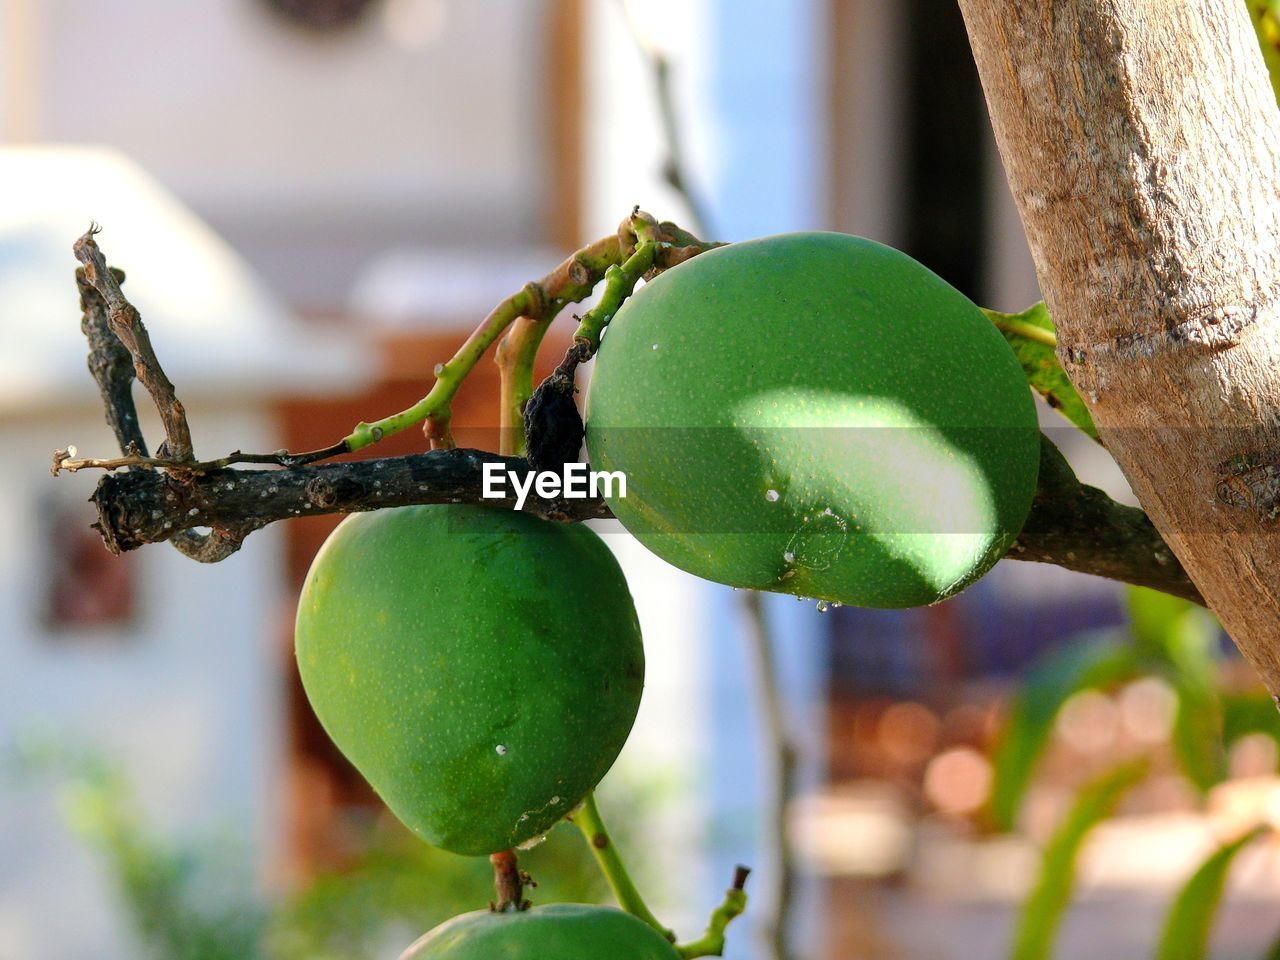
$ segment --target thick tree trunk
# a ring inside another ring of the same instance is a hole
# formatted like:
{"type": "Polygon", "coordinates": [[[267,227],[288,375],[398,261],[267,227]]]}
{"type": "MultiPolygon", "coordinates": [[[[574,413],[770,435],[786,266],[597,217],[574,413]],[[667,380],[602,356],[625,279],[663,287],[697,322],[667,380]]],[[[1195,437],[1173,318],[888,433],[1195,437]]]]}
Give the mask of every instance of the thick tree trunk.
{"type": "Polygon", "coordinates": [[[1059,329],[1059,355],[1142,503],[1234,639],[1274,693],[1280,693],[1280,436],[1280,119],[1243,0],[960,0],[1007,174],[1033,251],[1042,290],[1059,329]]]}

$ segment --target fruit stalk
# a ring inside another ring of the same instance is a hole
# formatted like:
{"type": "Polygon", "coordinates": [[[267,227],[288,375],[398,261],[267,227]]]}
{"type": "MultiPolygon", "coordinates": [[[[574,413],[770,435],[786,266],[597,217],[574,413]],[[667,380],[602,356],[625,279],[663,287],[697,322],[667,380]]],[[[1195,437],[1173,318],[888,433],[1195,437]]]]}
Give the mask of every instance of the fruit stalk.
{"type": "Polygon", "coordinates": [[[523,896],[523,886],[529,876],[519,869],[517,855],[513,849],[490,854],[489,859],[494,871],[496,899],[490,906],[492,912],[526,911],[531,905],[523,896]]]}
{"type": "Polygon", "coordinates": [[[530,283],[495,307],[449,361],[436,367],[436,381],[427,395],[409,408],[376,421],[359,423],[341,443],[347,451],[355,451],[424,421],[433,448],[453,446],[449,428],[451,401],[465,377],[498,338],[521,318],[528,321],[508,346],[498,360],[504,371],[510,363],[510,386],[504,393],[503,422],[517,434],[518,414],[532,391],[532,364],[546,326],[568,303],[584,300],[602,279],[610,282],[600,303],[582,319],[594,332],[593,344],[598,346],[599,334],[638,280],[651,269],[669,267],[719,243],[702,243],[672,224],[660,223],[636,210],[624,221],[617,234],[583,247],[542,280],[530,283]],[[665,243],[670,255],[660,260],[658,253],[665,243]],[[626,247],[631,238],[637,242],[633,252],[626,247]]]}
{"type": "Polygon", "coordinates": [[[600,815],[593,792],[587,795],[582,804],[572,815],[573,822],[578,826],[618,902],[622,909],[635,916],[660,933],[671,942],[675,941],[675,934],[657,919],[648,907],[627,870],[600,815]]]}
{"type": "Polygon", "coordinates": [[[524,409],[533,392],[533,371],[538,349],[555,314],[559,312],[558,307],[555,312],[542,321],[521,316],[498,345],[494,359],[500,370],[500,451],[503,455],[522,456],[526,453],[523,419],[524,409]]]}
{"type": "Polygon", "coordinates": [[[749,868],[740,865],[735,868],[734,878],[721,903],[713,912],[707,928],[702,937],[695,941],[677,945],[677,951],[684,960],[707,956],[722,956],[725,944],[725,933],[729,923],[745,911],[747,903],[747,898],[744,890],[746,880],[750,872],[749,868]]]}
{"type": "Polygon", "coordinates": [[[590,358],[598,349],[602,333],[636,285],[653,266],[659,244],[654,232],[656,227],[651,218],[636,211],[631,215],[630,224],[637,242],[634,249],[621,264],[613,264],[605,272],[605,288],[597,304],[579,319],[579,325],[574,335],[575,342],[585,342],[587,346],[586,358],[590,358]]]}

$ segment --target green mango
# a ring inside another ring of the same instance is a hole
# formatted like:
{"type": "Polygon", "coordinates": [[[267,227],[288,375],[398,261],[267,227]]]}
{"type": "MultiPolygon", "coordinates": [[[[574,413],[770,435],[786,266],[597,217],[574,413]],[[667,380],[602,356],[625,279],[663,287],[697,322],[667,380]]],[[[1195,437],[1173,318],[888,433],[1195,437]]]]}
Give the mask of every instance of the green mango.
{"type": "Polygon", "coordinates": [[[593,469],[624,472],[627,494],[608,497],[609,506],[627,529],[658,556],[700,577],[730,585],[872,607],[912,607],[944,599],[981,577],[1007,550],[1026,518],[1037,481],[1039,438],[1034,403],[1018,362],[998,331],[966,297],[907,255],[869,240],[835,233],[796,233],[733,244],[698,256],[658,276],[628,299],[605,332],[586,399],[586,439],[593,469]]]}
{"type": "Polygon", "coordinates": [[[401,955],[400,960],[676,960],[679,956],[674,947],[657,932],[634,916],[613,908],[578,904],[554,904],[519,912],[475,912],[456,917],[430,931],[401,955]]]}
{"type": "Polygon", "coordinates": [[[641,698],[644,668],[640,628],[624,575],[604,542],[585,526],[550,523],[525,514],[468,505],[428,505],[350,515],[331,535],[313,561],[299,600],[295,638],[298,667],[310,704],[330,737],[400,819],[424,840],[455,853],[481,855],[511,848],[545,832],[580,802],[610,768],[630,732],[641,698]]]}

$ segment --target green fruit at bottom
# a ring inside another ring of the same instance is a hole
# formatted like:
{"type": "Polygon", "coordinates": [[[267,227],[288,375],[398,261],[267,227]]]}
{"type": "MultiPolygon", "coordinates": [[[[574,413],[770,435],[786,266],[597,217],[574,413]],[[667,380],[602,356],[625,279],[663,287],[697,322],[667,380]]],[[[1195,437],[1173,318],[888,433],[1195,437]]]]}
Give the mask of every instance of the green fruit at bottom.
{"type": "Polygon", "coordinates": [[[1038,473],[1039,435],[1034,404],[1021,368],[1002,336],[967,298],[912,258],[870,240],[834,233],[803,233],[764,238],[711,250],[663,273],[628,299],[605,332],[586,400],[586,440],[593,468],[626,474],[627,492],[607,499],[622,524],[658,556],[693,574],[722,583],[864,606],[899,607],[928,604],[949,596],[981,576],[1007,551],[1028,514],[1038,473]]]}
{"type": "Polygon", "coordinates": [[[402,822],[429,843],[459,853],[477,856],[513,847],[544,832],[578,804],[606,773],[628,737],[640,700],[645,667],[639,625],[623,574],[608,547],[584,525],[553,524],[524,514],[466,505],[427,505],[348,516],[330,536],[313,562],[300,597],[295,635],[298,666],[310,704],[331,738],[402,822]]]}
{"type": "Polygon", "coordinates": [[[576,904],[554,904],[521,912],[477,912],[456,917],[427,933],[403,954],[399,960],[675,960],[680,956],[672,945],[653,929],[635,917],[614,908],[576,904]]]}

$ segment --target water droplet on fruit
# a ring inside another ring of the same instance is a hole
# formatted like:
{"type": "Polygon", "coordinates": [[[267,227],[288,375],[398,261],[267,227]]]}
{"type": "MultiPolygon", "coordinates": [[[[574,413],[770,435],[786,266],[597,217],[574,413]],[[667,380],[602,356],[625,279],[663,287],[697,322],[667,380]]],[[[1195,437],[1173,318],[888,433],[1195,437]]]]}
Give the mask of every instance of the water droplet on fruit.
{"type": "Polygon", "coordinates": [[[502,744],[495,745],[495,750],[496,754],[500,756],[504,756],[508,753],[508,749],[506,745],[502,744]]]}
{"type": "Polygon", "coordinates": [[[818,613],[824,613],[828,612],[829,608],[829,604],[825,601],[820,600],[816,604],[816,608],[818,613]]]}
{"type": "Polygon", "coordinates": [[[783,553],[783,558],[784,562],[790,565],[795,562],[795,553],[792,551],[787,551],[783,553]]]}
{"type": "Polygon", "coordinates": [[[800,527],[792,536],[787,546],[787,552],[799,558],[799,563],[811,570],[825,570],[832,564],[844,548],[848,530],[848,523],[829,508],[814,516],[805,516],[800,527]]]}
{"type": "Polygon", "coordinates": [[[657,343],[653,343],[650,349],[655,351],[659,349],[659,345],[657,343]]]}
{"type": "Polygon", "coordinates": [[[561,802],[561,797],[557,796],[553,796],[549,802],[553,805],[559,805],[561,802]]]}
{"type": "Polygon", "coordinates": [[[778,502],[780,495],[778,491],[774,489],[770,489],[766,491],[765,496],[766,500],[770,502],[778,502]]]}

